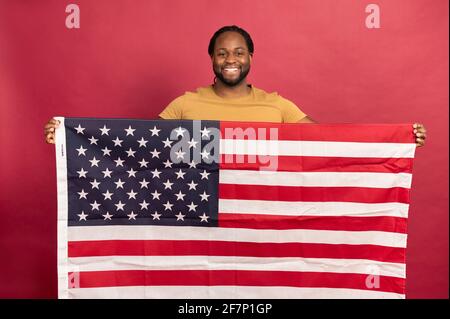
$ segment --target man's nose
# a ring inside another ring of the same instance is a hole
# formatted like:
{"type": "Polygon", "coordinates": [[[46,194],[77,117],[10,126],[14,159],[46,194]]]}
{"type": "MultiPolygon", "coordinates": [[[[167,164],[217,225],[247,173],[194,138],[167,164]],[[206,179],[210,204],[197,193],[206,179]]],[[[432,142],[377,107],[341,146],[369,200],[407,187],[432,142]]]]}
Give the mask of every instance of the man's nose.
{"type": "Polygon", "coordinates": [[[228,54],[227,55],[225,61],[226,63],[230,63],[230,64],[236,61],[236,56],[232,53],[228,54]]]}

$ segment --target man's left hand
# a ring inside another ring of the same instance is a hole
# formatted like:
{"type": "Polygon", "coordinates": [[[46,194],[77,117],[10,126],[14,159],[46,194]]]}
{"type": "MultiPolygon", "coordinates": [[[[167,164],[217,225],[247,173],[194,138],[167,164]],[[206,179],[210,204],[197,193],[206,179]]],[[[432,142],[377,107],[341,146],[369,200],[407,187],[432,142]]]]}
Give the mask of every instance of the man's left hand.
{"type": "Polygon", "coordinates": [[[415,140],[418,147],[424,146],[425,145],[426,135],[426,130],[423,124],[418,123],[414,123],[413,126],[413,132],[415,136],[416,139],[415,140]]]}

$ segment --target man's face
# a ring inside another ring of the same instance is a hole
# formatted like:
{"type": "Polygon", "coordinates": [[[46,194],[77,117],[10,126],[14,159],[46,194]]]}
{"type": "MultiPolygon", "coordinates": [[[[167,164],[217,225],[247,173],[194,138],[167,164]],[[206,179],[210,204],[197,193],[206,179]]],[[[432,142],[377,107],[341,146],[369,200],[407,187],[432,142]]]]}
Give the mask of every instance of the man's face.
{"type": "Polygon", "coordinates": [[[213,54],[212,56],[213,70],[217,78],[221,80],[226,85],[232,87],[237,85],[245,79],[250,70],[251,60],[252,58],[248,50],[247,45],[243,36],[236,32],[223,32],[216,40],[213,54]]]}

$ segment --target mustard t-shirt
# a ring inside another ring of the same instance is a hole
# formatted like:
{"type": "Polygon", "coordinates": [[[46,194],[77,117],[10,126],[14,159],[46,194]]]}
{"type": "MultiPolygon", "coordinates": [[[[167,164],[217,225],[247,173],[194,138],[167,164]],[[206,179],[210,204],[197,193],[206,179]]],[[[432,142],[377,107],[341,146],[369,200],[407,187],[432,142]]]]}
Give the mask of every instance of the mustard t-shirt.
{"type": "Polygon", "coordinates": [[[251,93],[245,97],[230,99],[221,97],[216,94],[211,86],[198,88],[195,92],[188,92],[172,101],[159,115],[163,119],[211,120],[236,121],[253,121],[264,122],[295,123],[307,116],[294,104],[276,93],[268,93],[263,90],[251,86],[251,93]]]}

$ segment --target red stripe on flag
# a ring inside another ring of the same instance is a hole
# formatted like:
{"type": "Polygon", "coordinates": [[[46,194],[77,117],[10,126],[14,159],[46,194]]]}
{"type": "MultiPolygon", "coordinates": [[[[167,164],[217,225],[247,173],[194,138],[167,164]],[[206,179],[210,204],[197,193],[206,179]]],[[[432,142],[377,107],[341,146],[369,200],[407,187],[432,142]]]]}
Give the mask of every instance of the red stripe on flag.
{"type": "Polygon", "coordinates": [[[117,256],[190,256],[194,255],[203,256],[281,257],[328,258],[355,259],[366,259],[387,262],[404,263],[405,253],[405,248],[367,245],[300,243],[267,243],[220,241],[194,240],[106,240],[102,241],[72,241],[68,243],[68,257],[117,256]]]}
{"type": "Polygon", "coordinates": [[[265,167],[273,163],[277,163],[276,170],[281,171],[306,172],[368,172],[391,173],[412,173],[413,158],[363,158],[329,157],[299,156],[255,156],[228,154],[230,155],[220,154],[220,169],[258,170],[265,167]]]}
{"type": "Polygon", "coordinates": [[[265,229],[276,229],[280,230],[287,229],[306,229],[329,230],[356,231],[382,231],[389,232],[406,233],[407,227],[407,218],[380,216],[359,217],[341,216],[292,216],[271,215],[259,214],[241,214],[219,213],[219,227],[234,228],[265,229]]]}
{"type": "Polygon", "coordinates": [[[119,271],[88,271],[79,273],[79,288],[131,286],[269,286],[302,287],[343,288],[370,290],[404,294],[405,280],[401,278],[385,276],[378,276],[379,284],[372,289],[373,275],[340,273],[314,272],[274,271],[239,270],[121,270],[119,271]]]}
{"type": "Polygon", "coordinates": [[[284,140],[321,141],[325,141],[330,142],[334,141],[343,142],[363,142],[396,143],[414,143],[413,129],[412,124],[396,125],[398,124],[376,124],[370,125],[364,124],[360,125],[356,124],[322,124],[318,125],[290,123],[234,122],[228,122],[220,121],[221,139],[260,139],[284,140]],[[236,128],[247,132],[251,136],[230,135],[236,128]],[[270,129],[277,129],[277,137],[271,137],[270,135],[270,129]]]}
{"type": "Polygon", "coordinates": [[[387,188],[344,187],[316,187],[282,186],[243,185],[231,184],[219,184],[219,199],[226,199],[257,200],[282,201],[299,201],[326,202],[326,201],[337,202],[383,203],[392,202],[409,203],[409,189],[399,187],[387,188]]]}

